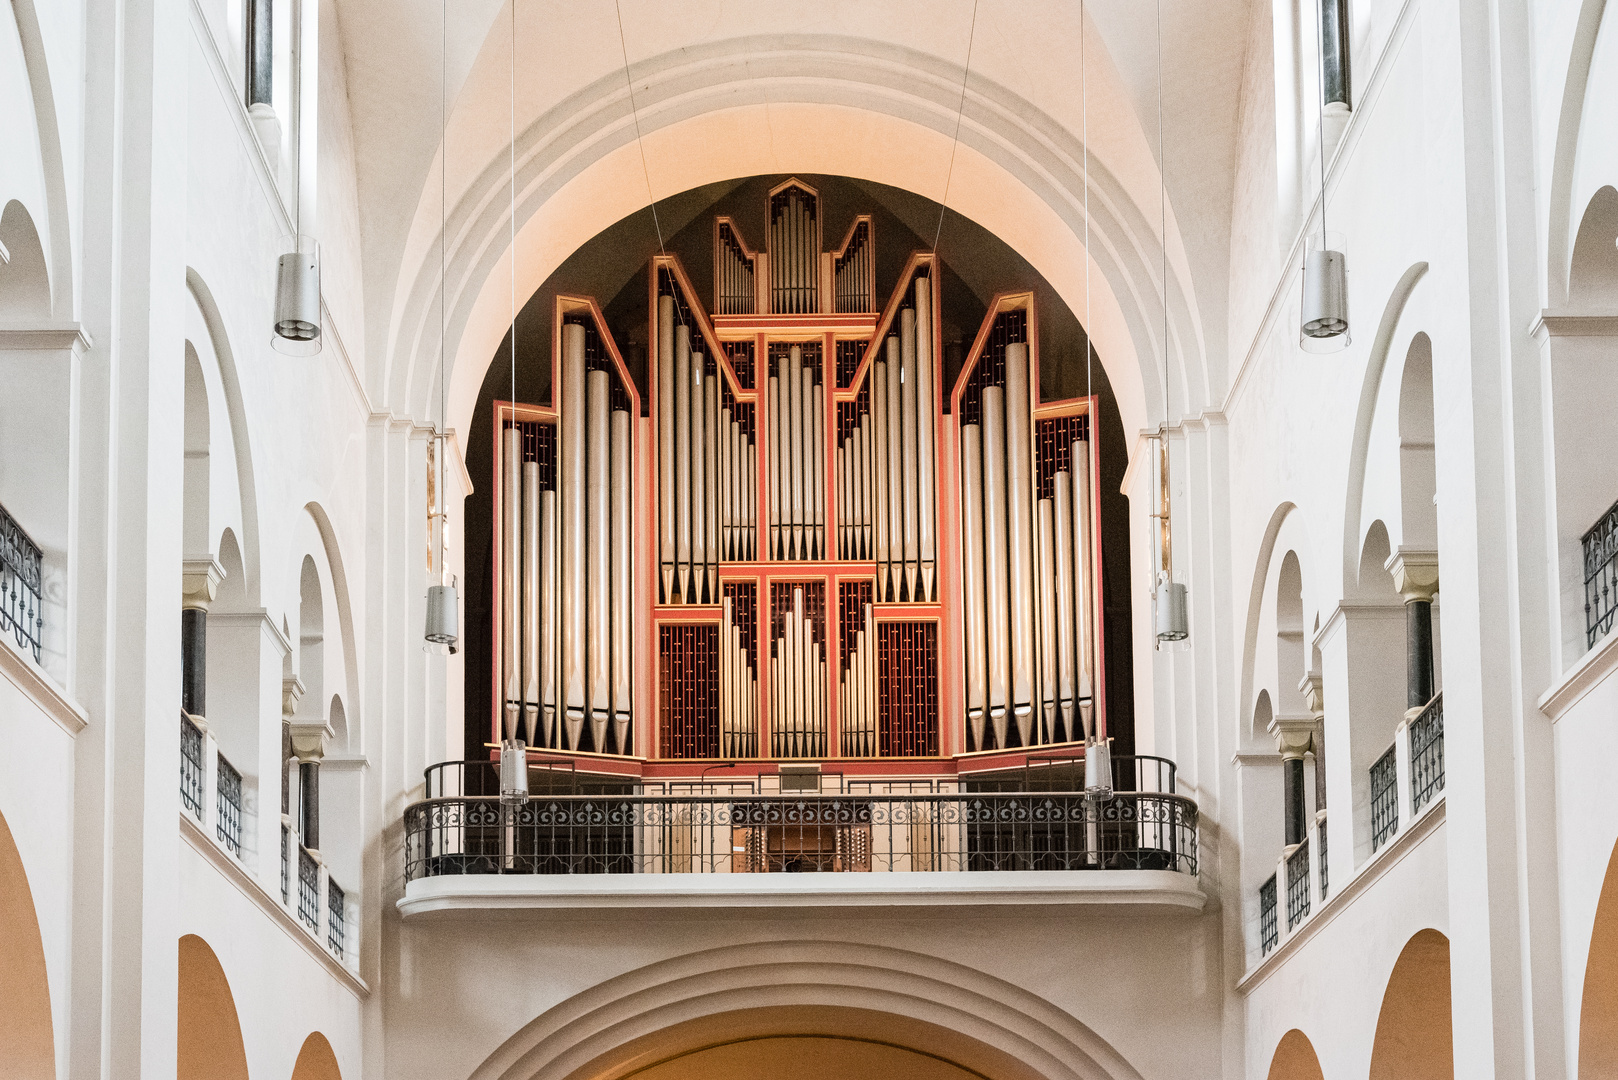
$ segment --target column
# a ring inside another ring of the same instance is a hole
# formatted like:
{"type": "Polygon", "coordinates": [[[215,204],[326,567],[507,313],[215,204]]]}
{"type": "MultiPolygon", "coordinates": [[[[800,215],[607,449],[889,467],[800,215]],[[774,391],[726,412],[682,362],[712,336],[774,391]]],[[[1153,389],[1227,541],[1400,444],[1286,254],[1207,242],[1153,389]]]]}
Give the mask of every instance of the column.
{"type": "Polygon", "coordinates": [[[1282,758],[1283,808],[1285,827],[1285,843],[1288,848],[1303,842],[1306,834],[1304,756],[1311,748],[1316,722],[1313,715],[1283,715],[1276,715],[1270,722],[1269,731],[1276,738],[1277,748],[1282,758]]]}
{"type": "Polygon", "coordinates": [[[1407,719],[1412,719],[1430,702],[1436,691],[1432,630],[1431,602],[1438,589],[1438,561],[1436,552],[1413,550],[1402,547],[1390,557],[1385,565],[1405,603],[1406,619],[1407,719]]]}
{"type": "Polygon", "coordinates": [[[294,723],[290,725],[292,748],[297,760],[299,777],[298,829],[303,846],[318,858],[320,842],[319,781],[319,769],[327,741],[332,735],[328,724],[322,723],[294,723]]]}
{"type": "Polygon", "coordinates": [[[182,581],[181,636],[181,708],[206,731],[206,642],[208,609],[223,579],[223,569],[210,556],[185,559],[182,581]]]}

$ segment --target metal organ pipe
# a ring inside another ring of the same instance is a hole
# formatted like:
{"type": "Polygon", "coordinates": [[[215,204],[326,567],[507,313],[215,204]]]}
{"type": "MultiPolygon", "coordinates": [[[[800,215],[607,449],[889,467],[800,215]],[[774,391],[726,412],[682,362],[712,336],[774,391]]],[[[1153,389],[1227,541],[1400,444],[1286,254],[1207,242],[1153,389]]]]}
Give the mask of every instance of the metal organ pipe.
{"type": "Polygon", "coordinates": [[[675,330],[674,399],[674,443],[676,508],[677,531],[676,542],[675,591],[685,603],[693,602],[690,584],[690,565],[692,557],[692,511],[691,398],[692,379],[689,328],[682,324],[675,330]]]}
{"type": "Polygon", "coordinates": [[[934,383],[934,350],[930,279],[918,278],[914,285],[916,338],[916,394],[918,403],[919,431],[918,463],[920,586],[922,600],[932,601],[936,595],[936,429],[938,413],[934,383]]]}
{"type": "Polygon", "coordinates": [[[736,514],[735,499],[736,491],[735,478],[736,432],[729,403],[723,403],[718,411],[717,434],[717,458],[718,496],[716,500],[719,518],[718,560],[729,561],[735,558],[733,543],[736,514]]]}
{"type": "Polygon", "coordinates": [[[961,429],[963,604],[961,617],[965,625],[965,681],[968,726],[973,738],[973,750],[985,750],[984,725],[987,706],[988,650],[986,621],[982,430],[980,424],[965,424],[961,429]]]}
{"type": "Polygon", "coordinates": [[[786,439],[787,463],[790,493],[790,512],[788,516],[792,528],[787,559],[802,559],[804,547],[804,463],[803,459],[804,425],[804,388],[801,375],[801,348],[792,345],[788,355],[786,378],[789,405],[786,439]]]}
{"type": "Polygon", "coordinates": [[[903,363],[898,335],[890,335],[885,341],[887,358],[885,391],[887,422],[885,473],[881,478],[886,490],[888,517],[891,595],[895,602],[903,599],[903,584],[908,567],[905,561],[904,532],[904,498],[902,452],[903,426],[902,385],[903,363]]]}
{"type": "Polygon", "coordinates": [[[981,398],[983,455],[984,553],[984,598],[987,627],[987,707],[996,747],[1006,747],[1007,713],[1010,706],[1012,656],[1006,613],[1010,612],[1007,541],[1008,537],[1006,479],[1005,396],[1002,387],[990,386],[983,389],[981,398]]]}
{"type": "Polygon", "coordinates": [[[806,528],[808,558],[824,558],[824,475],[825,471],[823,389],[815,380],[814,369],[806,364],[803,371],[806,404],[805,447],[806,528]]]}
{"type": "Polygon", "coordinates": [[[1055,531],[1052,499],[1040,498],[1036,503],[1035,526],[1035,577],[1039,623],[1039,697],[1042,727],[1036,737],[1039,742],[1054,742],[1057,722],[1056,712],[1058,696],[1057,679],[1057,633],[1054,562],[1055,531]]]}
{"type": "Polygon", "coordinates": [[[611,518],[612,495],[610,489],[610,378],[604,370],[590,370],[586,377],[586,435],[587,515],[583,553],[587,568],[588,615],[587,666],[587,697],[594,751],[604,752],[611,713],[611,518]]]}
{"type": "Polygon", "coordinates": [[[1093,561],[1090,534],[1090,463],[1088,440],[1074,440],[1071,446],[1073,493],[1073,534],[1074,540],[1076,625],[1078,634],[1076,668],[1078,706],[1084,735],[1087,740],[1094,734],[1093,687],[1094,633],[1093,629],[1094,597],[1093,561]]]}
{"type": "Polygon", "coordinates": [[[521,696],[521,625],[519,617],[519,579],[521,555],[521,482],[522,436],[520,429],[514,424],[504,431],[505,454],[502,471],[502,533],[504,541],[504,555],[502,562],[503,730],[502,738],[508,741],[517,739],[521,696]]]}
{"type": "Polygon", "coordinates": [[[612,708],[614,745],[617,753],[629,754],[632,715],[633,584],[632,554],[633,532],[631,482],[633,474],[630,413],[623,408],[612,411],[610,421],[612,509],[611,516],[612,580],[612,708]]]}
{"type": "Polygon", "coordinates": [[[1036,666],[1033,561],[1033,533],[1031,517],[1031,465],[1030,414],[1027,351],[1026,343],[1013,343],[1006,347],[1005,434],[1007,517],[1007,541],[1010,560],[1010,630],[1012,677],[1012,705],[1022,746],[1030,745],[1035,688],[1034,675],[1036,666]]]}
{"type": "Polygon", "coordinates": [[[707,486],[708,470],[706,439],[706,419],[705,356],[694,350],[691,354],[691,383],[689,399],[690,418],[688,425],[690,444],[689,456],[691,479],[690,493],[691,541],[690,593],[686,603],[703,603],[706,599],[706,584],[708,555],[707,522],[710,492],[707,486]]]}
{"type": "Polygon", "coordinates": [[[876,595],[878,602],[888,600],[891,556],[887,504],[887,423],[886,362],[877,358],[871,365],[869,378],[872,437],[866,448],[866,481],[871,500],[875,539],[875,558],[877,565],[876,595]]]}
{"type": "Polygon", "coordinates": [[[1053,507],[1055,601],[1056,613],[1057,706],[1062,738],[1070,740],[1075,738],[1074,692],[1076,651],[1074,589],[1072,488],[1069,470],[1062,470],[1055,473],[1053,507]]]}
{"type": "Polygon", "coordinates": [[[673,422],[675,363],[674,299],[671,295],[660,295],[658,299],[658,332],[656,356],[658,375],[657,421],[658,433],[659,505],[659,554],[663,597],[666,604],[674,601],[674,568],[676,556],[676,537],[675,430],[673,422]]]}
{"type": "Polygon", "coordinates": [[[906,308],[899,311],[901,369],[900,373],[901,409],[901,468],[900,485],[903,495],[902,525],[904,542],[905,586],[904,598],[913,601],[918,599],[919,549],[918,518],[918,427],[916,384],[915,315],[914,309],[906,308]]]}
{"type": "Polygon", "coordinates": [[[557,722],[559,703],[558,677],[560,614],[560,551],[557,491],[544,489],[539,496],[540,557],[542,580],[540,611],[543,637],[540,658],[540,695],[542,711],[542,745],[553,748],[558,746],[557,722]]]}
{"type": "Polygon", "coordinates": [[[782,553],[781,538],[782,473],[780,468],[781,452],[781,422],[780,379],[772,373],[768,380],[767,445],[768,458],[767,465],[769,532],[769,553],[772,558],[780,558],[782,553]]]}
{"type": "Polygon", "coordinates": [[[586,585],[586,450],[585,327],[571,322],[563,327],[561,450],[559,468],[562,489],[563,565],[563,690],[565,697],[565,725],[569,749],[577,749],[588,709],[586,676],[587,632],[586,585]]]}
{"type": "Polygon", "coordinates": [[[541,644],[538,593],[540,587],[539,502],[539,462],[522,463],[522,620],[523,722],[524,740],[527,745],[536,745],[540,705],[540,658],[541,644]]]}
{"type": "Polygon", "coordinates": [[[719,380],[716,363],[716,374],[704,378],[704,395],[703,422],[705,461],[705,499],[702,505],[705,523],[704,566],[703,570],[704,592],[708,603],[718,603],[718,588],[717,565],[719,558],[718,510],[721,504],[718,482],[718,390],[719,380]]]}

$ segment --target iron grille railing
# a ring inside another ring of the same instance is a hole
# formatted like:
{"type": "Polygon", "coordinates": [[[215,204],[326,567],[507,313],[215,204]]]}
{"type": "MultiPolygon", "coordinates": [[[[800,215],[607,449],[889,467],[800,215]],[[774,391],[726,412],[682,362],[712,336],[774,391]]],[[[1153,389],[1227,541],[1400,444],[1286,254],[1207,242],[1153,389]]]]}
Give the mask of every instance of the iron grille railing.
{"type": "Polygon", "coordinates": [[[1286,860],[1286,886],[1287,924],[1290,932],[1309,915],[1311,907],[1309,880],[1310,861],[1309,844],[1307,838],[1290,853],[1286,860]]]}
{"type": "Polygon", "coordinates": [[[284,823],[281,828],[281,891],[283,904],[290,903],[290,863],[291,831],[284,823]]]}
{"type": "Polygon", "coordinates": [[[328,900],[327,941],[328,947],[339,959],[344,955],[346,923],[345,893],[335,880],[328,877],[328,900]]]}
{"type": "Polygon", "coordinates": [[[1411,800],[1412,814],[1416,813],[1443,789],[1445,781],[1443,717],[1442,693],[1440,693],[1427,705],[1423,711],[1409,726],[1411,763],[1411,800]]]}
{"type": "Polygon", "coordinates": [[[1277,884],[1276,877],[1273,873],[1261,886],[1259,894],[1260,912],[1260,933],[1261,955],[1266,955],[1277,946],[1279,938],[1279,931],[1277,909],[1277,884]]]}
{"type": "Polygon", "coordinates": [[[1582,537],[1585,587],[1585,608],[1587,624],[1587,646],[1591,646],[1611,629],[1618,609],[1618,502],[1582,537]]]}
{"type": "Polygon", "coordinates": [[[1377,850],[1396,834],[1399,828],[1397,798],[1396,750],[1393,745],[1372,765],[1370,771],[1372,842],[1373,851],[1377,850]]]}
{"type": "Polygon", "coordinates": [[[182,710],[180,744],[181,751],[180,774],[180,790],[183,806],[199,820],[203,817],[204,740],[202,732],[182,710]]]}
{"type": "Polygon", "coordinates": [[[41,660],[43,631],[42,576],[42,550],[4,508],[0,505],[0,633],[11,632],[19,648],[30,651],[37,664],[41,660]]]}
{"type": "Polygon", "coordinates": [[[241,852],[242,830],[242,780],[240,772],[222,754],[217,756],[217,817],[216,832],[218,838],[228,850],[239,857],[241,852]]]}
{"type": "Polygon", "coordinates": [[[319,865],[309,851],[300,843],[298,847],[298,917],[312,932],[318,932],[319,918],[319,865]]]}
{"type": "Polygon", "coordinates": [[[1107,800],[1093,800],[1080,793],[869,793],[834,795],[568,795],[535,797],[517,807],[502,807],[497,798],[433,798],[406,809],[406,879],[460,874],[597,874],[854,871],[897,872],[1150,869],[1197,873],[1197,806],[1187,797],[1158,793],[1119,793],[1107,800]]]}
{"type": "Polygon", "coordinates": [[[1318,870],[1320,881],[1320,893],[1323,900],[1328,894],[1329,885],[1328,866],[1328,820],[1322,817],[1317,824],[1318,870]]]}

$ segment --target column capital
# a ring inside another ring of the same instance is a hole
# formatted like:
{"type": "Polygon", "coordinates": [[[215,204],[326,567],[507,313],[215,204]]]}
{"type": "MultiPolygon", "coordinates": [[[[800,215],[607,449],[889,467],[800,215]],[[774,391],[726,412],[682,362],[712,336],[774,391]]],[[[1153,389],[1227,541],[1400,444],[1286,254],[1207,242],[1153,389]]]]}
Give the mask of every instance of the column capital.
{"type": "Polygon", "coordinates": [[[1272,717],[1267,729],[1276,740],[1278,750],[1283,760],[1300,760],[1311,748],[1317,718],[1311,714],[1279,714],[1272,717]]]}
{"type": "Polygon", "coordinates": [[[323,723],[294,723],[290,725],[292,746],[295,756],[300,764],[318,763],[324,756],[327,742],[333,735],[331,728],[323,723]]]}
{"type": "Polygon", "coordinates": [[[1317,722],[1323,716],[1324,712],[1323,681],[1321,675],[1315,672],[1310,672],[1301,679],[1299,685],[1300,692],[1304,695],[1306,707],[1317,722]]]}
{"type": "Polygon", "coordinates": [[[296,713],[298,705],[305,692],[306,688],[299,678],[295,676],[285,676],[283,680],[282,705],[283,719],[289,719],[296,713]]]}
{"type": "Polygon", "coordinates": [[[216,596],[218,588],[225,576],[223,568],[210,556],[188,558],[183,561],[182,588],[182,607],[206,611],[216,596]]]}
{"type": "Polygon", "coordinates": [[[1407,603],[1415,601],[1431,602],[1434,594],[1438,591],[1439,579],[1438,552],[1434,551],[1406,548],[1402,546],[1389,557],[1384,565],[1393,578],[1395,587],[1407,603]]]}

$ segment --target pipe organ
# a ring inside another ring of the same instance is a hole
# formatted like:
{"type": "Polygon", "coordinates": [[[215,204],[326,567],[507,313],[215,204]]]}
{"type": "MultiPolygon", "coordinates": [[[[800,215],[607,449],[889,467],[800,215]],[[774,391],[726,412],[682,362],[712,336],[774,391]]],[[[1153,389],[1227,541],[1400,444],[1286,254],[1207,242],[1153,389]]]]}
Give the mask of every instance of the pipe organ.
{"type": "Polygon", "coordinates": [[[1104,733],[1096,495],[1099,474],[1087,398],[1045,402],[1039,391],[1036,317],[1031,293],[996,296],[965,358],[944,363],[941,269],[933,253],[912,254],[878,310],[874,219],[855,215],[838,249],[821,251],[826,209],[814,189],[792,179],[769,194],[765,250],[753,251],[732,219],[715,221],[713,294],[704,302],[675,255],[657,254],[648,270],[645,383],[637,386],[592,300],[558,297],[550,401],[536,406],[496,402],[494,652],[496,707],[490,733],[548,751],[721,764],[761,759],[890,761],[889,772],[922,767],[904,763],[1073,743],[1104,733]]]}

